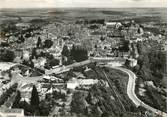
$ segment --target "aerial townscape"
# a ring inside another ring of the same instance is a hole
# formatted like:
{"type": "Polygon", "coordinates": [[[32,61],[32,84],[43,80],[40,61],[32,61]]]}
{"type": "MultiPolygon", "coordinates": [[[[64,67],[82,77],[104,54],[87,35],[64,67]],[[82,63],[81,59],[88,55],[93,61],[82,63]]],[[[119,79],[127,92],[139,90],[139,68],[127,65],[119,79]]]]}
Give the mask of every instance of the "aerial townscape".
{"type": "Polygon", "coordinates": [[[144,9],[136,8],[122,9],[84,8],[80,9],[66,8],[57,8],[53,9],[1,9],[0,12],[0,98],[0,116],[5,117],[43,116],[58,117],[167,117],[167,16],[167,9],[163,8],[144,9]]]}

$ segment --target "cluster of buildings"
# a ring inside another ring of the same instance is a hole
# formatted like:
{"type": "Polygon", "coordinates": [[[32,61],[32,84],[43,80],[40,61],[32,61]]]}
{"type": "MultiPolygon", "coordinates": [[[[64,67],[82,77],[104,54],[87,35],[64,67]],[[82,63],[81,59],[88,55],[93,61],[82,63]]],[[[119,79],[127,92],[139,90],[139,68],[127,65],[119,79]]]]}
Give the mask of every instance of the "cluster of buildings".
{"type": "MultiPolygon", "coordinates": [[[[6,34],[6,39],[0,39],[0,43],[1,45],[4,41],[12,44],[8,47],[4,47],[14,51],[16,57],[13,62],[21,64],[25,61],[33,63],[33,67],[43,70],[44,74],[49,73],[45,66],[48,61],[48,56],[53,56],[50,57],[60,61],[56,66],[52,66],[51,70],[57,67],[62,66],[62,57],[61,53],[65,44],[69,50],[72,49],[73,44],[82,46],[88,50],[88,57],[105,58],[120,58],[117,60],[112,60],[110,64],[118,66],[125,64],[125,60],[128,60],[129,65],[133,67],[137,65],[138,51],[135,45],[137,43],[151,40],[155,40],[160,43],[164,43],[164,51],[166,48],[165,37],[161,35],[155,35],[152,33],[144,30],[142,26],[136,23],[132,20],[133,21],[115,22],[106,22],[103,24],[89,24],[83,25],[79,24],[51,23],[40,27],[42,28],[32,30],[28,33],[23,34],[19,33],[17,36],[11,33],[6,34]],[[48,39],[54,43],[50,48],[37,48],[37,45],[39,37],[41,38],[41,43],[43,43],[48,39]],[[20,43],[15,43],[21,35],[25,38],[24,42],[20,43]],[[33,48],[35,48],[35,52],[38,57],[31,58],[33,52],[33,48]],[[88,39],[90,41],[84,41],[88,39]]],[[[34,83],[39,93],[40,100],[44,100],[47,94],[51,94],[51,95],[55,92],[68,97],[68,101],[70,102],[72,96],[68,95],[68,91],[83,90],[87,90],[93,85],[99,83],[99,79],[93,78],[95,79],[87,78],[80,72],[75,72],[75,77],[71,77],[66,82],[63,77],[59,77],[52,74],[50,75],[41,75],[38,80],[32,79],[36,82],[25,82],[27,78],[28,80],[32,71],[29,69],[19,69],[21,68],[12,70],[16,73],[16,77],[21,76],[19,77],[25,80],[20,81],[19,89],[21,93],[22,100],[27,101],[29,104],[30,102],[31,93],[34,83]]],[[[17,23],[16,26],[19,30],[25,31],[30,29],[31,27],[29,23],[17,23]]],[[[1,68],[0,71],[0,82],[5,79],[2,77],[1,68]]],[[[6,82],[3,89],[10,86],[6,82]]],[[[8,74],[2,76],[8,78],[10,78],[8,74]]],[[[2,69],[9,69],[7,65],[2,69]]],[[[91,69],[86,69],[85,72],[87,72],[91,69]]],[[[0,68],[5,65],[0,64],[0,68]]],[[[69,106],[69,102],[67,105],[69,106]]],[[[58,70],[61,71],[62,69],[58,70]]]]}

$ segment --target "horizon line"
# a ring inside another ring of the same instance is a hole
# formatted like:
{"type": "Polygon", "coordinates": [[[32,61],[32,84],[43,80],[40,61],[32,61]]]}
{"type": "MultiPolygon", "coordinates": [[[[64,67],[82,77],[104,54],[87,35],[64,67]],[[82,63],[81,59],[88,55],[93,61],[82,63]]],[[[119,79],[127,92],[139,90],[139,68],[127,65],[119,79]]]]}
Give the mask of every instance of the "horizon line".
{"type": "Polygon", "coordinates": [[[159,6],[155,7],[157,6],[151,7],[85,7],[79,6],[81,7],[30,7],[24,8],[26,7],[21,7],[15,8],[17,7],[7,8],[9,7],[0,8],[0,10],[7,9],[77,9],[81,8],[84,9],[82,8],[89,9],[116,9],[116,8],[120,9],[124,9],[133,8],[131,9],[135,8],[140,9],[145,8],[143,9],[149,8],[147,9],[154,8],[163,8],[161,9],[166,8],[167,8],[167,6],[163,7],[157,7],[159,6]]]}

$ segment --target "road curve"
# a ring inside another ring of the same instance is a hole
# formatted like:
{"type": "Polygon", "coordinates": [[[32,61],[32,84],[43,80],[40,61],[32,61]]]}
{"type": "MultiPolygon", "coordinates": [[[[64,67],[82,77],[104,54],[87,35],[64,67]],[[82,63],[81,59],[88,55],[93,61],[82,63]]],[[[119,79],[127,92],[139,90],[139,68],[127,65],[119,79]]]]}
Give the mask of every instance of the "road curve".
{"type": "MultiPolygon", "coordinates": [[[[167,113],[161,111],[150,106],[146,104],[137,97],[135,93],[135,88],[136,82],[135,82],[137,77],[136,76],[133,72],[125,68],[119,67],[114,67],[110,65],[106,65],[106,67],[108,67],[122,71],[128,74],[129,76],[128,84],[127,89],[127,93],[129,97],[132,101],[137,107],[140,106],[141,106],[147,109],[148,110],[153,111],[151,112],[158,114],[163,116],[161,117],[167,117],[167,113]]],[[[82,66],[90,63],[93,62],[93,57],[91,60],[87,60],[82,62],[75,63],[71,65],[57,68],[55,69],[49,70],[44,74],[60,73],[65,72],[63,71],[67,71],[74,67],[82,66]]],[[[106,58],[103,59],[106,60],[106,58]]]]}
{"type": "Polygon", "coordinates": [[[135,93],[135,87],[136,83],[135,82],[137,77],[136,76],[133,72],[127,69],[120,67],[113,67],[108,65],[106,66],[114,69],[120,70],[128,74],[129,75],[129,79],[127,89],[127,93],[129,97],[137,107],[140,106],[141,106],[147,109],[148,110],[152,111],[152,112],[162,116],[163,117],[167,117],[167,113],[161,111],[150,106],[146,104],[137,97],[135,93]]]}

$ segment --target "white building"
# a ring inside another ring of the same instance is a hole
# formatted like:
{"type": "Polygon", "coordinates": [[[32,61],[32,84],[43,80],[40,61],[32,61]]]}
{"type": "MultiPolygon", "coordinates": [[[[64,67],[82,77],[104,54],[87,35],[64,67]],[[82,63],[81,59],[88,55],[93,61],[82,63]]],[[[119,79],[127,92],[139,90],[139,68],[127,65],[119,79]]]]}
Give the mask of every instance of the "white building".
{"type": "Polygon", "coordinates": [[[24,110],[22,109],[0,109],[0,116],[3,117],[24,117],[24,110]]]}
{"type": "Polygon", "coordinates": [[[96,79],[78,79],[79,81],[79,85],[92,85],[98,83],[98,80],[96,79]]]}
{"type": "Polygon", "coordinates": [[[30,56],[30,55],[29,51],[23,51],[23,59],[25,60],[29,60],[30,56]]]}
{"type": "Polygon", "coordinates": [[[39,68],[43,67],[42,68],[44,67],[46,62],[46,58],[41,58],[43,57],[37,59],[33,59],[34,65],[34,67],[39,68]]]}
{"type": "Polygon", "coordinates": [[[106,28],[116,28],[117,29],[123,25],[119,22],[105,22],[106,28]]]}
{"type": "Polygon", "coordinates": [[[71,80],[67,82],[67,88],[69,89],[73,89],[73,90],[78,87],[81,86],[88,86],[98,83],[98,80],[96,79],[78,79],[75,78],[71,79],[71,80]]]}
{"type": "Polygon", "coordinates": [[[132,67],[135,67],[137,64],[137,60],[135,59],[129,59],[130,63],[131,68],[132,67]]]}
{"type": "Polygon", "coordinates": [[[77,80],[77,79],[74,78],[70,80],[67,82],[67,89],[73,89],[74,90],[77,86],[78,88],[79,84],[77,80]]]}

